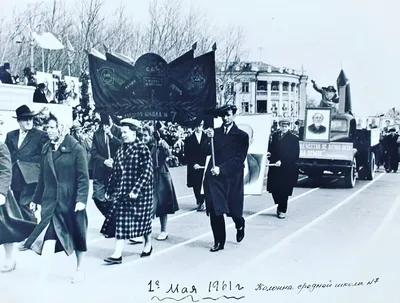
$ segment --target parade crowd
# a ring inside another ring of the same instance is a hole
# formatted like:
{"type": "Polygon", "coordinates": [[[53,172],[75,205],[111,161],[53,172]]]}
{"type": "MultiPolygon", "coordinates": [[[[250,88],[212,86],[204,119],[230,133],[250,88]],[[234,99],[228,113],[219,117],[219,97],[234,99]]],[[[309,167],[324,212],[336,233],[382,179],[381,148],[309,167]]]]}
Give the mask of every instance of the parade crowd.
{"type": "MultiPolygon", "coordinates": [[[[155,239],[162,242],[168,239],[168,216],[180,210],[169,167],[187,164],[187,186],[193,189],[198,211],[205,211],[210,220],[214,241],[210,251],[217,252],[224,249],[226,239],[225,214],[235,222],[237,242],[241,242],[245,236],[245,221],[243,217],[244,183],[249,174],[249,144],[252,134],[239,128],[234,122],[237,109],[234,105],[226,105],[218,109],[218,115],[222,121],[222,127],[204,129],[204,120],[191,132],[171,123],[142,122],[129,118],[120,120],[108,114],[97,114],[93,109],[83,110],[80,105],[73,109],[73,128],[66,127],[49,111],[33,112],[25,105],[16,109],[16,118],[21,128],[7,133],[5,143],[0,143],[0,242],[6,251],[6,261],[0,272],[7,273],[16,269],[16,261],[13,253],[14,243],[19,243],[18,250],[33,250],[44,259],[39,283],[45,281],[51,266],[51,257],[57,252],[64,252],[68,255],[76,254],[76,272],[71,282],[76,283],[86,279],[81,264],[87,250],[87,237],[88,219],[85,206],[92,200],[105,219],[99,230],[106,238],[114,238],[114,252],[104,258],[105,264],[122,264],[124,247],[127,242],[144,245],[140,257],[149,257],[152,253],[153,220],[158,218],[161,228],[155,239]],[[213,163],[206,164],[206,157],[213,152],[213,163]],[[89,197],[89,188],[92,183],[93,195],[89,197]]],[[[272,132],[267,154],[270,162],[276,164],[268,168],[267,191],[271,193],[277,208],[277,218],[285,219],[288,207],[288,200],[298,179],[299,137],[290,130],[290,120],[282,119],[279,123],[279,129],[272,132]]],[[[380,155],[377,166],[384,164],[386,171],[397,171],[398,164],[397,147],[398,133],[388,127],[383,130],[380,147],[375,153],[380,155]]]]}

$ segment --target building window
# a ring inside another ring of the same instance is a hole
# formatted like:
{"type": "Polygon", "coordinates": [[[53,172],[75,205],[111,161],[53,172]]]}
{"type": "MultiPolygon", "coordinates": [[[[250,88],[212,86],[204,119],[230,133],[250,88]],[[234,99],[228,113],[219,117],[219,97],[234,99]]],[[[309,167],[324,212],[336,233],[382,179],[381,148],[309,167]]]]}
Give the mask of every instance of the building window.
{"type": "Polygon", "coordinates": [[[249,93],[249,82],[242,82],[242,93],[249,93]]]}
{"type": "Polygon", "coordinates": [[[263,101],[259,100],[257,102],[257,113],[267,113],[267,101],[263,101]]]}
{"type": "Polygon", "coordinates": [[[249,102],[242,102],[242,113],[249,113],[249,102]]]}

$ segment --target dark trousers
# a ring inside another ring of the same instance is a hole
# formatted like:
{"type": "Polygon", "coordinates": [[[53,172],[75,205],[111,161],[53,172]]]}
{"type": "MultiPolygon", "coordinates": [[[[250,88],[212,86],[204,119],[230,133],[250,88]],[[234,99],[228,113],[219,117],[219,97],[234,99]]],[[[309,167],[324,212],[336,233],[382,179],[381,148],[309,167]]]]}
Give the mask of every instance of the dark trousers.
{"type": "Polygon", "coordinates": [[[284,194],[278,193],[272,193],[272,194],[275,204],[278,204],[277,211],[280,212],[285,213],[287,212],[288,202],[289,196],[284,194]]]}
{"type": "MultiPolygon", "coordinates": [[[[226,241],[226,229],[225,224],[224,215],[220,215],[216,216],[214,211],[213,208],[211,212],[210,210],[210,220],[212,231],[213,231],[214,241],[215,244],[220,243],[223,247],[226,241]]],[[[240,229],[245,226],[245,221],[243,217],[232,217],[233,222],[234,221],[236,229],[240,229]]]]}
{"type": "Polygon", "coordinates": [[[193,190],[197,203],[197,205],[199,205],[203,204],[205,199],[204,197],[205,196],[201,194],[201,185],[202,185],[201,181],[197,183],[199,184],[194,184],[193,186],[193,190]]]}
{"type": "Polygon", "coordinates": [[[101,180],[95,179],[93,181],[93,194],[92,198],[96,206],[103,216],[106,216],[110,208],[111,207],[110,202],[105,200],[106,186],[106,182],[101,180]]]}
{"type": "Polygon", "coordinates": [[[23,191],[13,191],[13,194],[17,202],[24,220],[37,223],[35,222],[37,222],[36,216],[35,218],[33,211],[30,209],[29,204],[21,204],[21,196],[25,195],[23,191]]]}

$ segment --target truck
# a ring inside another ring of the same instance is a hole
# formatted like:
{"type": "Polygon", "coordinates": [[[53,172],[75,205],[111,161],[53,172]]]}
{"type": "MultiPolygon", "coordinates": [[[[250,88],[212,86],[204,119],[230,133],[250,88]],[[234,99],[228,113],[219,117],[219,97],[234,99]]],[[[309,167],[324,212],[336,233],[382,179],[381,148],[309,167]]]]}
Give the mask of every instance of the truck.
{"type": "Polygon", "coordinates": [[[375,153],[378,147],[380,135],[380,129],[357,128],[356,117],[351,113],[350,92],[348,80],[345,76],[342,70],[338,79],[340,100],[339,103],[339,110],[336,112],[331,109],[321,108],[310,108],[306,109],[306,119],[305,127],[301,127],[299,132],[300,148],[300,155],[297,164],[300,173],[307,176],[315,181],[320,182],[322,178],[325,174],[330,174],[344,179],[344,185],[347,189],[355,187],[357,179],[364,180],[373,180],[375,175],[375,153]],[[328,110],[332,112],[328,116],[330,121],[326,121],[327,129],[325,136],[307,136],[307,128],[310,121],[307,122],[307,117],[314,112],[325,112],[328,110]]]}

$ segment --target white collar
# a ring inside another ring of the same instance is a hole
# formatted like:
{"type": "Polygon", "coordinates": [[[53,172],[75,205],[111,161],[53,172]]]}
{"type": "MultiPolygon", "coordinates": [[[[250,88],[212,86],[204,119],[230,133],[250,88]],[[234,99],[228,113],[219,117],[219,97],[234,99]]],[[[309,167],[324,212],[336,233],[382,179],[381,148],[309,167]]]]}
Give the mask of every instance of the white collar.
{"type": "Polygon", "coordinates": [[[226,129],[226,133],[227,135],[233,126],[233,122],[231,125],[227,127],[223,126],[224,134],[225,132],[226,129]]]}

